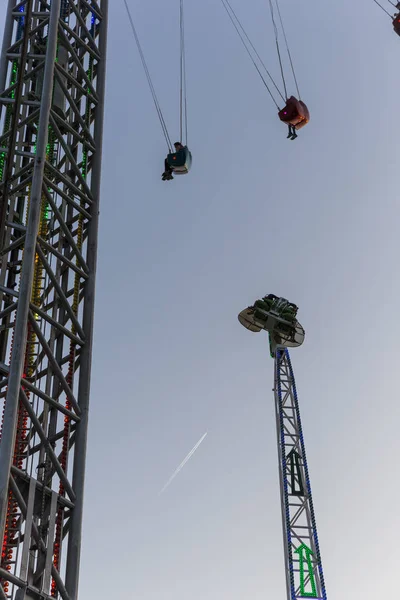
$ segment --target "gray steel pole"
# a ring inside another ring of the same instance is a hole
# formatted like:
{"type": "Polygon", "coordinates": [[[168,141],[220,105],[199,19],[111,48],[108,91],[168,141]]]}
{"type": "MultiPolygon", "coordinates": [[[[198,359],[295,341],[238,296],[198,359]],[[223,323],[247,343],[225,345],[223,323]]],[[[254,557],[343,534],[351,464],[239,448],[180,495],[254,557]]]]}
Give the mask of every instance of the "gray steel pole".
{"type": "Polygon", "coordinates": [[[3,540],[8,501],[8,482],[13,456],[16,433],[16,423],[18,410],[19,396],[26,344],[28,316],[33,281],[36,246],[40,214],[44,168],[46,155],[46,147],[48,139],[48,128],[53,88],[54,67],[56,56],[58,25],[61,0],[52,0],[51,7],[45,66],[36,154],[33,173],[28,224],[26,234],[23,261],[14,335],[14,340],[10,366],[8,391],[5,402],[4,422],[2,436],[0,443],[0,539],[3,540]]]}
{"type": "MultiPolygon", "coordinates": [[[[5,24],[2,47],[0,58],[0,90],[5,90],[6,86],[7,64],[7,58],[6,54],[8,49],[11,45],[13,26],[13,22],[12,11],[15,6],[16,0],[8,0],[8,6],[6,12],[5,24]]],[[[0,119],[1,117],[2,106],[0,103],[0,119]]]]}
{"type": "Polygon", "coordinates": [[[89,269],[89,276],[85,284],[85,300],[83,316],[83,329],[87,338],[81,352],[80,373],[78,395],[80,402],[81,416],[76,431],[73,472],[73,487],[76,494],[76,500],[74,509],[71,513],[65,582],[67,592],[72,600],[77,600],[78,596],[79,574],[81,547],[86,458],[91,367],[93,338],[95,286],[97,259],[99,212],[104,108],[106,72],[107,39],[108,17],[108,0],[102,0],[101,4],[102,20],[99,44],[100,59],[97,72],[97,92],[99,101],[96,110],[94,137],[96,145],[96,152],[94,156],[91,179],[91,188],[94,200],[92,208],[92,217],[89,223],[88,239],[87,262],[89,269]]]}

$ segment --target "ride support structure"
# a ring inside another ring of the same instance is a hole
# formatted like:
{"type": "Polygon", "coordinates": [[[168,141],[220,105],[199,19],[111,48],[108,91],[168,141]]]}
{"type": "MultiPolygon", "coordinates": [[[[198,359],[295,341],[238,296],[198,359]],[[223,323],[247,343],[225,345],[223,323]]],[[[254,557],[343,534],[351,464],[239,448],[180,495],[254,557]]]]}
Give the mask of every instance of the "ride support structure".
{"type": "Polygon", "coordinates": [[[0,64],[0,476],[0,600],[77,600],[78,592],[92,348],[104,103],[108,0],[8,0],[0,64]]]}
{"type": "Polygon", "coordinates": [[[320,600],[327,600],[316,522],[313,504],[310,480],[295,381],[288,348],[276,348],[274,390],[277,433],[283,534],[287,596],[288,600],[299,600],[303,598],[314,598],[320,600]]]}
{"type": "Polygon", "coordinates": [[[305,337],[304,329],[297,319],[297,306],[285,299],[270,294],[240,312],[238,318],[241,325],[250,331],[257,333],[264,330],[268,333],[270,353],[274,360],[274,391],[279,467],[280,492],[283,534],[284,558],[287,600],[298,600],[306,598],[313,598],[317,600],[327,600],[317,529],[314,511],[309,473],[296,386],[288,348],[301,346],[305,337]]]}

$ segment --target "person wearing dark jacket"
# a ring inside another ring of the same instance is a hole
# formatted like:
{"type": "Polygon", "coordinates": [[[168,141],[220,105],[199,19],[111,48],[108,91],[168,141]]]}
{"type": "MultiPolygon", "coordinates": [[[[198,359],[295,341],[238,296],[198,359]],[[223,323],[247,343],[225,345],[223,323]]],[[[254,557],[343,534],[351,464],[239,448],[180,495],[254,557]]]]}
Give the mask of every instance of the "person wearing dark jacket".
{"type": "MultiPolygon", "coordinates": [[[[163,174],[162,175],[162,180],[164,181],[173,179],[173,168],[169,165],[168,160],[168,155],[164,163],[164,167],[165,169],[163,174]]],[[[183,149],[184,149],[184,147],[180,142],[176,142],[174,143],[175,151],[178,152],[183,149]]]]}

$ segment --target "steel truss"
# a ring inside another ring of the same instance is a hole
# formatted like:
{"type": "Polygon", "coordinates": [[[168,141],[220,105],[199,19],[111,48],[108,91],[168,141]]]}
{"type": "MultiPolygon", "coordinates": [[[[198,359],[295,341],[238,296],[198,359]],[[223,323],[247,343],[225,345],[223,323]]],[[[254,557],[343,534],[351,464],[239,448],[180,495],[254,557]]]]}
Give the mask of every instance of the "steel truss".
{"type": "Polygon", "coordinates": [[[0,412],[0,538],[2,544],[0,567],[0,599],[31,600],[54,598],[77,600],[82,520],[93,325],[103,118],[108,0],[8,0],[0,68],[0,412]]]}
{"type": "Polygon", "coordinates": [[[275,383],[274,388],[278,443],[281,501],[283,527],[286,582],[288,600],[297,600],[304,597],[327,600],[314,512],[309,475],[299,409],[296,387],[288,350],[277,349],[275,360],[275,383]]]}

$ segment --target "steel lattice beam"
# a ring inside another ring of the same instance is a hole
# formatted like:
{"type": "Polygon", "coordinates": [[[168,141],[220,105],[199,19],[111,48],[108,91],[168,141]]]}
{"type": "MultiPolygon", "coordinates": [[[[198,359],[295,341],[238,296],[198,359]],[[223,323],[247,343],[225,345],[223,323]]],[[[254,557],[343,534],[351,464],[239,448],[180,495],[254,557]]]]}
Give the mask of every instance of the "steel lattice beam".
{"type": "Polygon", "coordinates": [[[313,506],[312,496],[300,416],[296,387],[288,350],[277,348],[275,359],[275,383],[274,388],[278,443],[281,501],[283,527],[286,582],[288,600],[298,600],[302,598],[315,598],[319,600],[327,600],[313,506]]]}
{"type": "Polygon", "coordinates": [[[0,539],[2,546],[0,565],[0,600],[36,600],[50,598],[77,600],[82,519],[93,328],[106,56],[108,0],[9,0],[0,61],[0,415],[0,539]]]}

